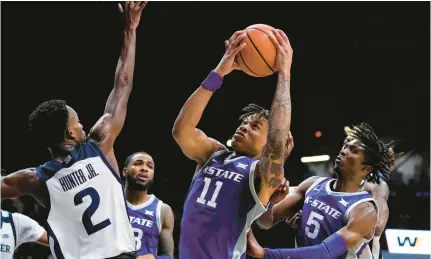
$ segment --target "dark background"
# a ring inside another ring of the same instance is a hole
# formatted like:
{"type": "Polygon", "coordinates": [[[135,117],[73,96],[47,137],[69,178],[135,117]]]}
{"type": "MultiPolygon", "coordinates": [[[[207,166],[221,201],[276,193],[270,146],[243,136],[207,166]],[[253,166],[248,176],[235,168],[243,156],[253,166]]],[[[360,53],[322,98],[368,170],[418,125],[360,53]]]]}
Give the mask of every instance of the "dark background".
{"type": "MultiPolygon", "coordinates": [[[[138,29],[134,89],[130,98],[126,124],[114,147],[120,166],[129,153],[141,150],[149,152],[156,161],[156,183],[152,191],[173,208],[176,218],[175,238],[177,243],[183,202],[190,183],[195,165],[183,155],[171,136],[172,125],[181,107],[187,98],[218,63],[224,52],[223,41],[229,38],[235,31],[256,23],[265,23],[286,31],[294,50],[292,73],[292,132],[295,138],[295,147],[286,167],[286,174],[292,185],[297,185],[309,173],[307,167],[299,161],[301,156],[325,153],[333,157],[338,153],[344,136],[343,127],[365,121],[372,125],[379,135],[397,140],[397,151],[411,151],[429,157],[430,95],[430,2],[150,2],[145,9],[138,29]],[[323,134],[318,140],[314,136],[315,130],[321,130],[323,134]]],[[[106,100],[113,86],[114,72],[121,49],[123,24],[115,2],[59,3],[43,3],[9,2],[2,5],[2,92],[1,99],[2,145],[1,166],[9,172],[26,167],[39,165],[50,159],[48,150],[31,145],[27,136],[27,119],[31,111],[41,102],[50,99],[65,99],[77,112],[87,132],[102,114],[106,100]]],[[[255,78],[236,71],[225,78],[223,87],[212,98],[199,125],[208,135],[224,143],[233,133],[238,125],[242,107],[251,102],[270,108],[277,77],[255,78]]],[[[429,229],[429,180],[425,175],[419,185],[412,186],[389,182],[392,192],[389,202],[391,217],[387,226],[394,228],[429,229]],[[424,204],[427,212],[416,215],[413,211],[424,204]],[[409,220],[404,222],[403,211],[410,211],[409,220]],[[425,199],[417,198],[417,192],[425,192],[425,199]]],[[[257,234],[266,246],[292,246],[293,232],[284,225],[267,232],[257,234]]],[[[43,223],[46,217],[46,210],[34,210],[32,198],[21,198],[26,203],[25,212],[43,223]]],[[[2,201],[2,207],[14,211],[9,201],[2,201]]],[[[28,245],[21,254],[36,248],[28,245]]],[[[429,159],[425,170],[429,170],[429,159]]]]}

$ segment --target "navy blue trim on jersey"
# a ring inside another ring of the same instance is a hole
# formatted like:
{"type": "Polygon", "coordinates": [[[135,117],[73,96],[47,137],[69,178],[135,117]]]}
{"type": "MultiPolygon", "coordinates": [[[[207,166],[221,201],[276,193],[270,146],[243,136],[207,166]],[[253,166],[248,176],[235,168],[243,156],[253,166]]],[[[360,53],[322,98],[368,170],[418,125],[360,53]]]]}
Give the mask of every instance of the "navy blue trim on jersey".
{"type": "Polygon", "coordinates": [[[119,182],[123,187],[124,189],[124,183],[121,179],[119,175],[120,174],[117,174],[108,161],[105,156],[102,152],[98,146],[90,141],[86,142],[92,147],[95,152],[101,157],[103,161],[110,170],[111,172],[114,176],[119,182]]]}
{"type": "MultiPolygon", "coordinates": [[[[12,214],[11,212],[7,212],[8,214],[8,216],[6,217],[3,216],[3,213],[1,215],[1,229],[3,225],[3,223],[7,223],[11,224],[11,226],[14,238],[15,248],[16,246],[17,241],[16,230],[15,225],[13,219],[12,214]]],[[[4,211],[0,211],[2,212],[4,211]]]]}
{"type": "Polygon", "coordinates": [[[39,181],[44,182],[48,181],[57,172],[64,168],[68,168],[78,161],[93,157],[99,156],[114,176],[124,188],[124,183],[119,176],[112,167],[98,146],[90,141],[87,141],[74,148],[69,154],[63,163],[60,162],[54,159],[48,162],[41,166],[36,169],[39,181]],[[43,171],[43,173],[40,172],[43,171]]]}
{"type": "Polygon", "coordinates": [[[10,222],[9,223],[11,224],[12,230],[14,236],[15,246],[16,248],[17,242],[17,238],[15,225],[13,220],[12,213],[10,212],[8,212],[10,222]]]}
{"type": "Polygon", "coordinates": [[[58,240],[48,222],[46,222],[45,227],[45,228],[47,232],[49,237],[51,237],[54,241],[53,247],[54,251],[50,251],[55,253],[55,258],[60,259],[64,259],[64,256],[59,245],[59,244],[58,240]]]}

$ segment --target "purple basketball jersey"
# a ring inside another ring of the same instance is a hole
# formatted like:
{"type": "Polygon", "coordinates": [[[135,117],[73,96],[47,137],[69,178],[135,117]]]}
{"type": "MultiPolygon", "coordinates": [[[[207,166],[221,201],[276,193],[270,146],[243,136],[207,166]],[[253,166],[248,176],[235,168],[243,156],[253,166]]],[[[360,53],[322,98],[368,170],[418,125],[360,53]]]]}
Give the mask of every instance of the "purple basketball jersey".
{"type": "Polygon", "coordinates": [[[155,195],[151,195],[150,199],[143,204],[137,206],[127,203],[127,208],[130,220],[133,230],[136,243],[136,255],[138,256],[142,255],[149,254],[157,255],[157,251],[159,242],[159,238],[161,229],[161,208],[162,202],[155,195]]]}
{"type": "MultiPolygon", "coordinates": [[[[342,192],[335,192],[331,190],[330,186],[334,183],[336,179],[323,177],[317,180],[306,192],[301,218],[299,225],[296,239],[298,247],[312,246],[321,244],[326,238],[336,232],[340,229],[347,225],[347,222],[350,211],[360,203],[370,201],[377,207],[375,202],[369,193],[365,192],[348,193],[342,192]]],[[[345,258],[357,258],[360,254],[367,243],[364,239],[354,247],[353,252],[349,249],[344,255],[338,257],[338,259],[345,258]]]]}
{"type": "Polygon", "coordinates": [[[231,158],[232,152],[224,150],[213,154],[202,168],[195,175],[186,199],[181,224],[179,251],[180,259],[234,259],[245,258],[246,242],[246,235],[253,221],[257,219],[266,209],[260,202],[254,188],[254,170],[258,160],[243,156],[231,158]]]}

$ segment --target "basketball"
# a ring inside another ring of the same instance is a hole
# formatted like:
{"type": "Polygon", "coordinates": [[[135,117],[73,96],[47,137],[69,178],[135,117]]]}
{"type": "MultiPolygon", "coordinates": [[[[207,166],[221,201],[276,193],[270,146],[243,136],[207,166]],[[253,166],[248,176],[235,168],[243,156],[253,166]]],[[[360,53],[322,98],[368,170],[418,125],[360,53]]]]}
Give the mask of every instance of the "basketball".
{"type": "Polygon", "coordinates": [[[236,55],[235,60],[244,72],[249,75],[255,77],[263,77],[271,75],[276,71],[275,67],[276,61],[276,48],[270,39],[269,34],[274,28],[268,25],[262,24],[254,24],[245,29],[246,36],[242,42],[246,42],[246,46],[236,55]]]}

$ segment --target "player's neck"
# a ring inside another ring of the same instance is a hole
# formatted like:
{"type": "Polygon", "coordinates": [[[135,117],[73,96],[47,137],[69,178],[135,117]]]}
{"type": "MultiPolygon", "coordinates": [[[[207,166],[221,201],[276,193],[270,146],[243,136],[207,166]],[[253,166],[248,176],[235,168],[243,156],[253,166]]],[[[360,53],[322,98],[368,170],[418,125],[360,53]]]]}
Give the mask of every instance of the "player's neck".
{"type": "Polygon", "coordinates": [[[334,188],[336,192],[346,192],[348,193],[359,192],[361,187],[360,182],[349,180],[342,179],[338,179],[335,181],[335,185],[334,188]]]}
{"type": "MultiPolygon", "coordinates": [[[[244,153],[239,152],[235,151],[229,156],[229,159],[231,159],[242,156],[250,157],[250,156],[244,153]]],[[[259,154],[256,156],[250,158],[256,159],[260,159],[261,155],[262,154],[259,154]]]]}
{"type": "Polygon", "coordinates": [[[76,145],[69,143],[62,143],[55,147],[51,148],[49,148],[52,158],[60,162],[63,162],[69,154],[69,153],[73,151],[76,146],[76,145]]]}
{"type": "Polygon", "coordinates": [[[140,205],[146,202],[150,199],[150,195],[148,195],[147,190],[144,191],[131,189],[127,187],[126,188],[126,197],[127,201],[133,205],[140,205]]]}

